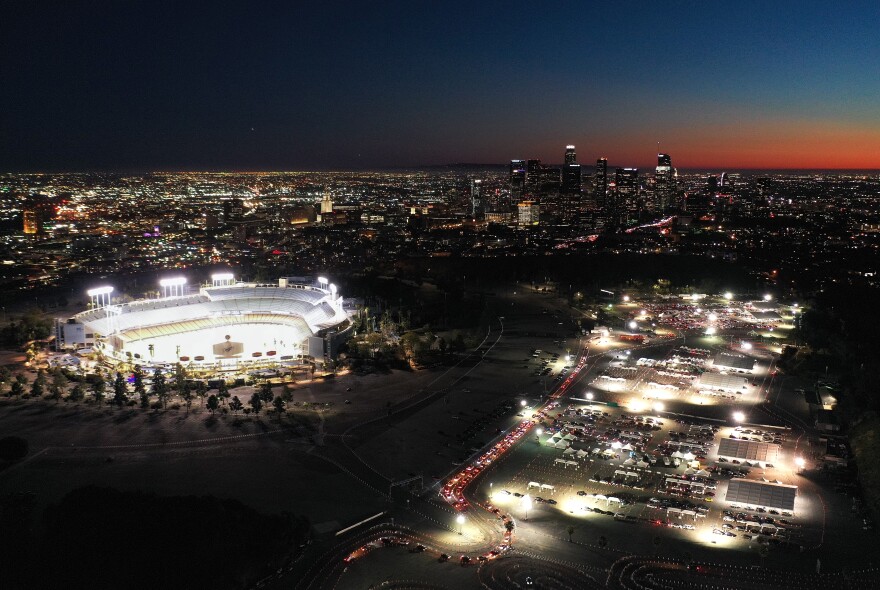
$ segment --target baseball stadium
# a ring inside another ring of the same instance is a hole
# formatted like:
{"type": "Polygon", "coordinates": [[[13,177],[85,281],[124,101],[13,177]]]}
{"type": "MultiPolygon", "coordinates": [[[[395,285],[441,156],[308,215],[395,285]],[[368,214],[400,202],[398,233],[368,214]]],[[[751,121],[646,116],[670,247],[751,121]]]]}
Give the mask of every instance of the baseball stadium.
{"type": "Polygon", "coordinates": [[[66,348],[88,353],[99,353],[110,362],[134,362],[152,365],[183,363],[207,369],[232,370],[247,366],[297,362],[307,356],[322,361],[325,351],[325,336],[345,329],[350,320],[335,286],[322,277],[313,284],[281,278],[276,285],[238,282],[229,274],[212,276],[212,283],[201,286],[196,292],[187,288],[185,278],[179,277],[161,280],[161,297],[114,304],[111,297],[112,287],[100,287],[89,291],[90,309],[74,316],[59,326],[58,335],[66,348]]]}

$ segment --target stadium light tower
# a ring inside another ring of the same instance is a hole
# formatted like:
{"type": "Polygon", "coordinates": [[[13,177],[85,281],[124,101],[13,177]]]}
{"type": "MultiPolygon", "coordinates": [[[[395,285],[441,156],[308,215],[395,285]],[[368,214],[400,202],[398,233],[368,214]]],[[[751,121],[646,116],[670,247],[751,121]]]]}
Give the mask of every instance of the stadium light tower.
{"type": "Polygon", "coordinates": [[[87,290],[87,294],[91,299],[92,308],[102,308],[108,306],[110,303],[110,295],[114,289],[112,286],[105,286],[87,290]]]}
{"type": "Polygon", "coordinates": [[[182,296],[184,287],[187,281],[185,277],[175,277],[173,278],[168,278],[160,280],[160,285],[163,289],[163,294],[165,298],[168,298],[176,296],[182,296]]]}
{"type": "Polygon", "coordinates": [[[337,289],[336,285],[331,283],[330,285],[329,283],[329,288],[331,295],[331,299],[335,299],[336,297],[337,289]]]}
{"type": "Polygon", "coordinates": [[[222,286],[227,286],[232,284],[234,280],[234,275],[228,272],[226,273],[218,273],[211,275],[213,287],[222,286]]]}
{"type": "Polygon", "coordinates": [[[328,284],[328,280],[326,277],[320,276],[319,276],[317,280],[322,289],[323,288],[326,289],[328,284]]]}

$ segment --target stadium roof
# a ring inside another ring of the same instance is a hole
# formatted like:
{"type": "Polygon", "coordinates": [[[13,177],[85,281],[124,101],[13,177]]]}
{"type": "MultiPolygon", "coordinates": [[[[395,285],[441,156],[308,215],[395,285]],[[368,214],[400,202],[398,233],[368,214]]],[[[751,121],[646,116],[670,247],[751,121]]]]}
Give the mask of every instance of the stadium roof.
{"type": "Polygon", "coordinates": [[[793,511],[797,492],[797,486],[741,479],[732,479],[729,484],[725,500],[729,502],[734,503],[793,511]]]}
{"type": "Polygon", "coordinates": [[[714,366],[746,371],[753,371],[754,369],[755,362],[753,358],[742,355],[736,355],[723,352],[719,352],[715,357],[713,362],[714,366]]]}
{"type": "Polygon", "coordinates": [[[703,388],[716,389],[731,391],[741,391],[747,384],[747,379],[740,376],[728,375],[724,375],[717,373],[703,373],[698,380],[698,386],[703,388]]]}
{"type": "Polygon", "coordinates": [[[718,453],[719,456],[769,463],[773,463],[777,460],[780,446],[772,443],[760,442],[756,441],[725,438],[720,441],[718,453]]]}

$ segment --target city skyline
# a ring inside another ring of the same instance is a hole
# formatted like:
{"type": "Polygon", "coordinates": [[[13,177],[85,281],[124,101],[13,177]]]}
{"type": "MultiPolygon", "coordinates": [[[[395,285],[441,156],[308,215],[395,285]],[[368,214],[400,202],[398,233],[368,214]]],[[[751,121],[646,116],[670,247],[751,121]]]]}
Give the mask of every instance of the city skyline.
{"type": "Polygon", "coordinates": [[[673,154],[679,169],[880,169],[880,123],[874,99],[880,92],[880,77],[869,75],[880,60],[880,45],[871,28],[878,6],[853,2],[842,9],[818,3],[738,4],[735,8],[684,3],[672,7],[619,4],[609,10],[573,5],[538,11],[526,4],[416,6],[397,2],[383,10],[352,3],[308,7],[268,6],[256,11],[244,4],[223,2],[207,13],[192,7],[138,2],[81,6],[20,5],[4,19],[0,65],[9,91],[0,100],[0,171],[117,170],[350,170],[468,162],[503,164],[516,157],[558,162],[561,144],[577,144],[583,162],[606,156],[611,163],[642,168],[654,166],[657,151],[673,154]]]}

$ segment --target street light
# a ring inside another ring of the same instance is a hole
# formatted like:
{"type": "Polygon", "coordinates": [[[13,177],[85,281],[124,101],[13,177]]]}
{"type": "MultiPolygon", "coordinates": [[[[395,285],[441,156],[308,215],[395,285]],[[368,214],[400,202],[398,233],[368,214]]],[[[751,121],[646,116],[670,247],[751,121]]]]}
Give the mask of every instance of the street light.
{"type": "Polygon", "coordinates": [[[795,460],[794,460],[799,472],[805,467],[805,459],[802,457],[796,457],[795,460]]]}
{"type": "Polygon", "coordinates": [[[520,403],[523,408],[525,408],[527,405],[527,401],[522,399],[520,403]]]}
{"type": "Polygon", "coordinates": [[[532,505],[530,496],[527,494],[523,496],[522,505],[524,509],[525,513],[525,518],[524,520],[528,521],[528,512],[532,505]]]}
{"type": "Polygon", "coordinates": [[[463,525],[465,521],[465,519],[464,515],[460,514],[459,514],[456,519],[457,522],[459,526],[459,535],[463,535],[463,525]]]}
{"type": "Polygon", "coordinates": [[[659,413],[663,411],[665,407],[663,403],[658,401],[653,404],[653,408],[655,412],[659,413]]]}
{"type": "Polygon", "coordinates": [[[771,294],[765,294],[763,297],[764,301],[768,301],[767,302],[771,301],[773,297],[772,296],[771,294]]]}
{"type": "Polygon", "coordinates": [[[630,321],[628,325],[631,330],[636,330],[638,326],[637,322],[633,320],[634,321],[630,321]]]}
{"type": "Polygon", "coordinates": [[[751,350],[752,348],[752,344],[749,342],[744,342],[746,341],[742,342],[741,347],[745,350],[751,350]]]}
{"type": "Polygon", "coordinates": [[[623,297],[623,301],[625,302],[629,302],[630,300],[630,296],[628,295],[624,295],[623,297]]]}
{"type": "Polygon", "coordinates": [[[733,420],[738,423],[741,423],[745,421],[745,415],[742,411],[738,411],[733,413],[733,420]]]}
{"type": "Polygon", "coordinates": [[[729,301],[733,299],[733,293],[728,291],[724,293],[724,298],[729,301]]]}

